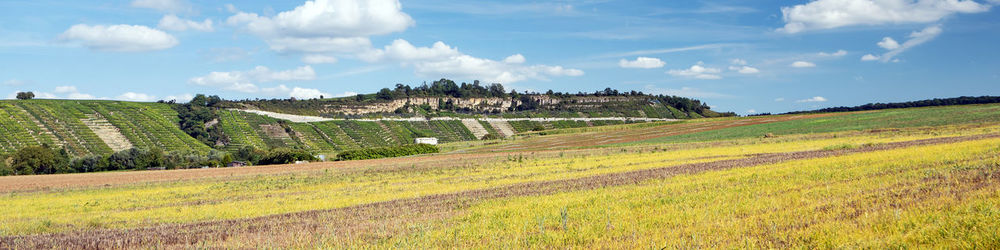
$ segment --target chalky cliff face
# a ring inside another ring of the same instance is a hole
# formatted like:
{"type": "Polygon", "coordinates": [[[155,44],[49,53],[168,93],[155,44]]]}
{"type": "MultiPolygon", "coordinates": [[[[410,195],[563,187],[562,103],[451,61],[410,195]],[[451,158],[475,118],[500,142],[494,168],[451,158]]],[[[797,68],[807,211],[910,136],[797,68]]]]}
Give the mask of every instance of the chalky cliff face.
{"type": "MultiPolygon", "coordinates": [[[[362,115],[384,113],[391,113],[401,108],[409,106],[428,106],[433,110],[438,110],[442,105],[450,102],[456,109],[469,110],[473,112],[502,113],[522,104],[522,100],[513,98],[465,98],[443,97],[416,97],[375,103],[357,104],[329,104],[324,107],[323,113],[351,115],[362,115]]],[[[632,97],[583,97],[555,98],[543,95],[528,97],[540,105],[542,109],[570,108],[575,109],[591,109],[600,108],[609,104],[640,103],[648,103],[648,98],[632,97]]]]}

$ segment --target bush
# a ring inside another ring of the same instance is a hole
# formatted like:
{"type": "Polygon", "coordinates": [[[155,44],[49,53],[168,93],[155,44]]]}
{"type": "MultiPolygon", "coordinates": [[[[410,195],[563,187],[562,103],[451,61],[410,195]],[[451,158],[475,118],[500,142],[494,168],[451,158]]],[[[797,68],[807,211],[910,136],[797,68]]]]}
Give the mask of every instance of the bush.
{"type": "Polygon", "coordinates": [[[494,134],[487,134],[483,136],[482,136],[481,140],[492,140],[501,139],[498,135],[494,134]]]}
{"type": "Polygon", "coordinates": [[[14,175],[13,174],[13,170],[8,167],[6,163],[7,158],[4,156],[2,157],[0,157],[0,176],[14,175]]]}
{"type": "Polygon", "coordinates": [[[410,144],[412,145],[407,145],[391,147],[371,148],[345,151],[338,154],[336,160],[356,160],[373,159],[404,156],[420,154],[435,153],[439,152],[439,150],[436,146],[427,144],[410,144]]]}
{"type": "Polygon", "coordinates": [[[70,172],[69,165],[69,157],[67,152],[63,149],[58,150],[49,148],[46,144],[41,146],[33,146],[22,148],[15,152],[12,157],[10,169],[14,175],[49,174],[70,172]]]}
{"type": "Polygon", "coordinates": [[[314,161],[317,159],[308,152],[303,150],[283,148],[279,148],[271,151],[257,163],[261,165],[280,164],[286,164],[293,163],[296,161],[314,161]]]}

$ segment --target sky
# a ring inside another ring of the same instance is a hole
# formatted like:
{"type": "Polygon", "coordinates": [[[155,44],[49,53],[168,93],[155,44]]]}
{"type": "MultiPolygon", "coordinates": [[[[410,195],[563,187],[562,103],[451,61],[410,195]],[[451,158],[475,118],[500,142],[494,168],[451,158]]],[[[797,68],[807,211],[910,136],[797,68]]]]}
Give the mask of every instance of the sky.
{"type": "Polygon", "coordinates": [[[588,0],[541,1],[375,0],[257,1],[131,0],[105,1],[0,0],[0,97],[13,98],[17,91],[33,91],[38,98],[128,100],[133,101],[188,100],[196,93],[215,94],[227,99],[332,97],[374,92],[397,83],[417,85],[443,78],[464,82],[502,83],[508,90],[531,91],[591,92],[611,88],[690,97],[705,101],[715,110],[749,114],[962,96],[1000,95],[1000,25],[999,0],[638,1],[588,0]]]}

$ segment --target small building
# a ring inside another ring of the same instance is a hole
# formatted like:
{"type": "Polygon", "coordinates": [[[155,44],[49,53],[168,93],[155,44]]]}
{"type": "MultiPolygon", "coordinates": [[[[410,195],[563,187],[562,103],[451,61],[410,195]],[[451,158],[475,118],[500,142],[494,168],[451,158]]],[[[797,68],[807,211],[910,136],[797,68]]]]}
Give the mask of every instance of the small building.
{"type": "Polygon", "coordinates": [[[415,144],[423,144],[436,145],[438,144],[438,140],[437,138],[429,137],[423,137],[419,138],[415,138],[414,141],[415,144]]]}
{"type": "Polygon", "coordinates": [[[247,166],[247,163],[242,161],[232,161],[225,166],[230,167],[242,167],[247,166]]]}

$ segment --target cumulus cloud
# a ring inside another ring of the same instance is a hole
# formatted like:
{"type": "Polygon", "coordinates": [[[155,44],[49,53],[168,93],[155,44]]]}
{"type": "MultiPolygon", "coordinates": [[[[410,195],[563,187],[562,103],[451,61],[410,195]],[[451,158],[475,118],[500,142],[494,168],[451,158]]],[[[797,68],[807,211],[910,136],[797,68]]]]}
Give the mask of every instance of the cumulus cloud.
{"type": "Polygon", "coordinates": [[[513,64],[520,64],[526,62],[526,58],[522,55],[520,54],[517,54],[509,56],[503,60],[503,62],[513,64]]]}
{"type": "Polygon", "coordinates": [[[84,100],[91,100],[98,99],[98,98],[94,96],[89,94],[79,93],[70,93],[67,97],[67,99],[84,100]]]}
{"type": "Polygon", "coordinates": [[[883,40],[877,43],[878,46],[885,49],[890,50],[896,49],[900,47],[900,44],[892,38],[890,37],[884,37],[883,40]]]}
{"type": "Polygon", "coordinates": [[[673,69],[668,71],[667,73],[674,76],[689,77],[699,79],[711,80],[718,79],[722,79],[722,77],[716,74],[721,73],[721,70],[717,68],[705,67],[702,62],[697,63],[699,64],[694,65],[689,68],[685,69],[673,69]]]}
{"type": "Polygon", "coordinates": [[[879,56],[876,56],[872,54],[867,54],[861,57],[862,62],[863,61],[872,61],[879,60],[879,56]]]}
{"type": "Polygon", "coordinates": [[[789,65],[792,67],[797,68],[809,68],[817,66],[814,63],[805,61],[796,61],[789,65]]]}
{"type": "Polygon", "coordinates": [[[372,62],[398,62],[405,66],[412,66],[417,75],[425,77],[445,77],[461,79],[476,79],[488,82],[503,83],[513,83],[529,79],[546,80],[550,77],[569,76],[580,76],[584,74],[583,70],[546,65],[524,65],[525,59],[522,55],[518,54],[510,56],[500,61],[475,57],[461,53],[458,49],[439,41],[435,43],[430,47],[417,47],[402,39],[398,39],[381,49],[375,49],[361,55],[360,59],[372,62]]]}
{"type": "Polygon", "coordinates": [[[795,101],[798,103],[815,102],[826,102],[827,100],[827,99],[821,96],[816,96],[811,98],[799,100],[795,101]]]}
{"type": "Polygon", "coordinates": [[[181,0],[135,0],[131,2],[131,7],[142,8],[146,8],[158,10],[166,12],[177,12],[190,11],[190,4],[185,1],[181,0]]]}
{"type": "Polygon", "coordinates": [[[828,57],[839,57],[847,55],[848,52],[845,50],[838,50],[838,51],[830,53],[824,52],[819,52],[818,54],[819,56],[828,57]]]}
{"type": "Polygon", "coordinates": [[[737,58],[731,60],[731,64],[738,65],[746,65],[749,63],[746,60],[737,58]]]}
{"type": "Polygon", "coordinates": [[[665,62],[657,58],[643,57],[637,57],[635,60],[631,61],[622,58],[619,62],[619,66],[623,68],[636,68],[647,69],[660,68],[664,66],[665,62]]]}
{"type": "Polygon", "coordinates": [[[220,87],[224,89],[248,93],[258,93],[263,90],[255,84],[260,83],[278,81],[302,81],[313,80],[316,78],[316,74],[312,67],[308,65],[294,69],[282,71],[275,71],[263,66],[258,66],[251,70],[247,71],[212,72],[207,75],[198,77],[191,78],[189,82],[197,85],[206,86],[220,87]]]}
{"type": "Polygon", "coordinates": [[[781,102],[785,100],[785,99],[786,98],[780,97],[773,100],[776,102],[781,102]]]}
{"type": "Polygon", "coordinates": [[[190,20],[180,18],[172,14],[168,14],[163,17],[159,22],[158,27],[165,30],[176,31],[185,31],[189,29],[192,30],[204,32],[210,32],[214,31],[212,19],[206,19],[202,22],[198,22],[190,20]]]}
{"type": "Polygon", "coordinates": [[[272,96],[292,97],[302,99],[318,98],[320,96],[333,96],[317,89],[294,87],[289,87],[283,84],[271,87],[261,87],[257,85],[261,83],[280,81],[304,81],[315,80],[316,74],[311,66],[306,65],[295,69],[280,71],[275,71],[263,66],[258,66],[251,70],[246,71],[212,72],[204,76],[191,78],[189,82],[193,84],[204,86],[217,87],[228,90],[246,93],[261,94],[272,96]]]}
{"type": "Polygon", "coordinates": [[[396,0],[316,0],[306,2],[292,10],[279,13],[271,18],[254,13],[239,12],[227,19],[227,23],[240,26],[251,33],[264,39],[274,50],[282,51],[329,52],[339,52],[347,49],[343,47],[353,49],[365,49],[365,45],[370,46],[369,36],[386,34],[403,31],[416,23],[408,14],[401,12],[401,4],[396,0]]]}
{"type": "Polygon", "coordinates": [[[96,25],[76,24],[60,35],[60,40],[77,42],[93,50],[104,51],[127,52],[136,52],[145,51],[162,50],[174,47],[179,43],[176,38],[162,31],[144,26],[138,25],[113,25],[109,26],[101,25],[96,25]]]}
{"type": "Polygon", "coordinates": [[[156,97],[154,96],[142,93],[130,92],[126,92],[114,98],[117,100],[131,101],[142,102],[149,102],[156,101],[156,97]]]}
{"type": "Polygon", "coordinates": [[[756,74],[760,72],[760,70],[756,68],[748,66],[730,66],[729,68],[731,71],[735,71],[742,74],[756,74]]]}
{"type": "Polygon", "coordinates": [[[939,21],[948,16],[958,13],[978,13],[988,11],[992,5],[988,3],[981,3],[971,0],[818,0],[804,4],[781,8],[786,25],[778,31],[794,33],[810,30],[831,29],[848,26],[911,23],[931,23],[939,21]]]}
{"type": "Polygon", "coordinates": [[[289,91],[288,95],[295,98],[300,99],[308,99],[324,97],[330,97],[331,95],[327,93],[322,92],[318,89],[306,88],[294,87],[289,91]]]}
{"type": "Polygon", "coordinates": [[[897,62],[899,59],[892,59],[898,55],[909,49],[932,40],[943,32],[943,29],[938,25],[934,25],[919,31],[915,31],[910,34],[908,39],[904,43],[900,44],[890,37],[886,37],[881,41],[877,43],[878,46],[888,50],[890,50],[881,56],[868,56],[862,57],[863,61],[879,60],[883,62],[897,62]]]}
{"type": "Polygon", "coordinates": [[[335,63],[338,61],[336,57],[332,56],[315,54],[309,54],[311,55],[307,55],[303,56],[302,60],[304,63],[311,64],[330,64],[335,63]]]}
{"type": "Polygon", "coordinates": [[[188,93],[183,94],[167,96],[163,99],[167,101],[173,100],[179,103],[186,103],[193,99],[195,95],[188,93]]]}

